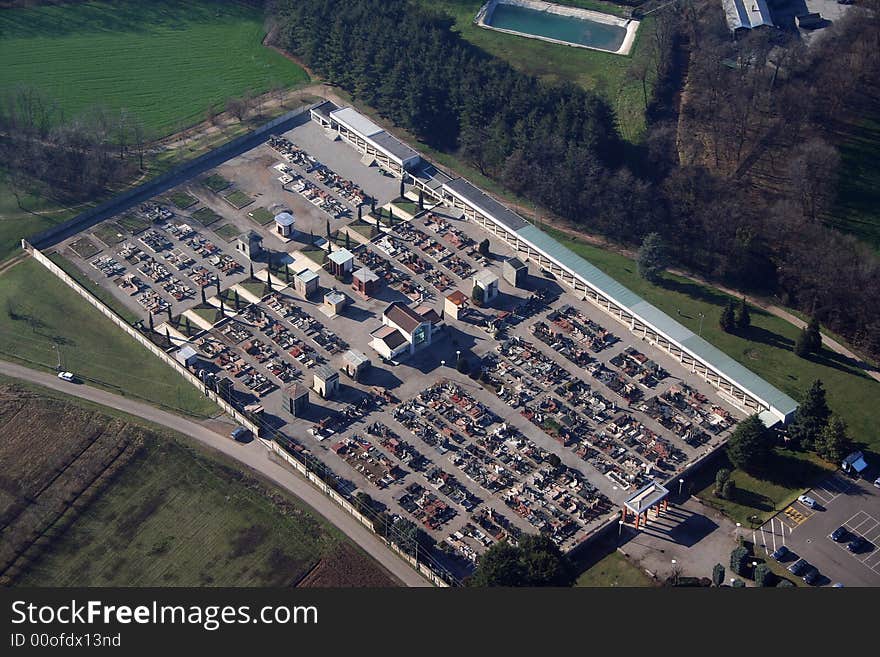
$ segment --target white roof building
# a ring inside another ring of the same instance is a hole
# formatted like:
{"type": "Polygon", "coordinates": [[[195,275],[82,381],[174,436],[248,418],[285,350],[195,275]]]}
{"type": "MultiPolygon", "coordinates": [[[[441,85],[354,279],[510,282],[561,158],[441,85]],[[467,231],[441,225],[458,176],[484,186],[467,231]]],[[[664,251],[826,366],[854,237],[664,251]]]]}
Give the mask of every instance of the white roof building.
{"type": "Polygon", "coordinates": [[[761,26],[774,26],[766,0],[721,0],[729,28],[733,31],[741,29],[751,29],[761,26]]]}

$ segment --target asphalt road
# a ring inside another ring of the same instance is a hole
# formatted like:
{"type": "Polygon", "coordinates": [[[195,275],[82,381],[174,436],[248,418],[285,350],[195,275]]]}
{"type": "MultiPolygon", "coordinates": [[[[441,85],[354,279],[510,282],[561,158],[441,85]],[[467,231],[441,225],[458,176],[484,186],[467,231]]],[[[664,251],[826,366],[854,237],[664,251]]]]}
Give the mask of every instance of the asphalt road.
{"type": "Polygon", "coordinates": [[[61,381],[54,375],[36,371],[0,360],[0,374],[24,380],[124,412],[166,427],[190,437],[242,463],[295,495],[334,525],[407,586],[414,587],[432,586],[429,582],[393,553],[378,538],[342,509],[294,472],[269,459],[267,451],[258,440],[243,445],[198,423],[148,405],[91,386],[61,381]]]}
{"type": "MultiPolygon", "coordinates": [[[[783,544],[817,568],[823,576],[819,585],[829,585],[837,581],[847,586],[880,587],[880,490],[871,485],[872,477],[868,480],[853,480],[838,472],[831,475],[807,492],[820,505],[814,510],[796,501],[753,533],[757,550],[763,548],[769,553],[783,544]],[[857,554],[852,554],[845,549],[845,544],[832,541],[828,535],[841,526],[845,527],[849,534],[848,539],[858,535],[864,536],[871,543],[868,548],[857,554]]],[[[783,565],[787,567],[793,562],[789,558],[783,565]]]]}

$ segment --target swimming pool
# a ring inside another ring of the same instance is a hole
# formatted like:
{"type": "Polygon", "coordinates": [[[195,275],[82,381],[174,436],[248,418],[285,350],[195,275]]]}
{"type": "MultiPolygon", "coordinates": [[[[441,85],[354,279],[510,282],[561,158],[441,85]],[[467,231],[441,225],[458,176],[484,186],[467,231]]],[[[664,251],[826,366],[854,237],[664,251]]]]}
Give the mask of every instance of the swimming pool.
{"type": "Polygon", "coordinates": [[[492,0],[478,13],[477,22],[482,27],[548,41],[624,54],[629,52],[638,22],[596,12],[531,0],[492,0]]]}

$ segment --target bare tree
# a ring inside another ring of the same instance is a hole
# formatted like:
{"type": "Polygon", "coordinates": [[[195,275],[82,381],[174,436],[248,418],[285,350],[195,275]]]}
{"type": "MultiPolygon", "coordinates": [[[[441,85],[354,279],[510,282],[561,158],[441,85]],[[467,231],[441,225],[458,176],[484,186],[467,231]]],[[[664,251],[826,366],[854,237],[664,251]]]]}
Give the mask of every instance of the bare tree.
{"type": "Polygon", "coordinates": [[[248,111],[248,105],[242,98],[229,98],[226,103],[226,111],[241,123],[247,115],[248,111]]]}

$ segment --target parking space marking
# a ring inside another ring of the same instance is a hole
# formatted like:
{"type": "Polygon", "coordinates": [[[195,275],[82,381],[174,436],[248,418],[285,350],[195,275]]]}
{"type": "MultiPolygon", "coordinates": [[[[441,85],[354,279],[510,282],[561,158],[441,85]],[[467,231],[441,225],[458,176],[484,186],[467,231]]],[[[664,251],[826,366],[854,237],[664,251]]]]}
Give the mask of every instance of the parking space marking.
{"type": "MultiPolygon", "coordinates": [[[[871,543],[871,549],[866,555],[860,555],[849,553],[855,559],[876,573],[880,574],[880,552],[877,548],[877,541],[880,537],[880,521],[863,511],[859,511],[842,525],[852,533],[863,537],[871,543]]],[[[848,552],[845,543],[836,543],[840,549],[848,552]]]]}
{"type": "Polygon", "coordinates": [[[813,514],[806,514],[799,511],[792,506],[788,506],[783,512],[786,517],[797,526],[801,524],[813,514]]]}

